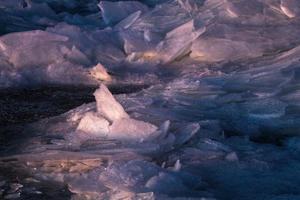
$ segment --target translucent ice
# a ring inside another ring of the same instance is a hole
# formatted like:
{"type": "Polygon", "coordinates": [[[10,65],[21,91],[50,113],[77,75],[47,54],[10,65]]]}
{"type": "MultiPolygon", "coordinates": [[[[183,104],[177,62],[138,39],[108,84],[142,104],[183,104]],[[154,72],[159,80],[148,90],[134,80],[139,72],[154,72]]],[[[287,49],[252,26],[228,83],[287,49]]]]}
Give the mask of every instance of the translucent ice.
{"type": "Polygon", "coordinates": [[[115,99],[108,89],[104,84],[101,84],[98,90],[95,91],[94,95],[96,99],[97,105],[97,110],[99,114],[109,121],[112,122],[126,118],[129,118],[129,116],[125,111],[121,105],[115,99]]]}
{"type": "Polygon", "coordinates": [[[187,189],[178,178],[162,172],[159,173],[159,174],[150,178],[145,185],[148,188],[152,190],[152,191],[165,193],[170,194],[176,192],[182,192],[187,190],[187,189]]]}
{"type": "Polygon", "coordinates": [[[66,45],[67,45],[68,38],[63,36],[42,31],[29,31],[31,32],[16,33],[5,35],[0,38],[0,45],[3,52],[9,57],[9,61],[14,64],[17,68],[25,67],[38,66],[44,66],[63,59],[70,50],[66,45]]]}
{"type": "Polygon", "coordinates": [[[105,23],[111,25],[115,24],[128,16],[133,13],[137,11],[140,11],[145,12],[148,10],[147,6],[146,6],[139,2],[135,1],[120,1],[116,2],[104,1],[100,1],[99,6],[102,12],[103,20],[104,18],[105,23]]]}
{"type": "Polygon", "coordinates": [[[190,52],[190,48],[192,44],[193,41],[197,39],[200,35],[204,33],[206,29],[202,26],[198,24],[199,22],[192,20],[182,25],[167,33],[167,34],[164,40],[159,44],[158,43],[157,50],[159,55],[159,59],[164,63],[168,63],[175,60],[177,58],[183,57],[184,56],[190,52]]]}
{"type": "Polygon", "coordinates": [[[199,60],[213,62],[227,60],[235,60],[241,58],[249,58],[254,57],[261,56],[262,54],[261,50],[257,47],[249,43],[229,40],[225,39],[211,38],[200,38],[202,39],[198,39],[195,43],[193,43],[191,50],[193,52],[189,55],[193,58],[199,60]]]}
{"type": "Polygon", "coordinates": [[[295,0],[281,0],[281,6],[280,4],[281,9],[284,13],[285,14],[290,18],[299,17],[300,11],[300,5],[299,1],[295,0]]]}
{"type": "Polygon", "coordinates": [[[90,70],[91,75],[97,79],[100,80],[106,81],[110,81],[112,80],[111,76],[107,73],[107,71],[103,65],[99,63],[91,69],[90,70]]]}
{"type": "Polygon", "coordinates": [[[157,127],[149,123],[132,119],[128,119],[124,118],[126,119],[119,119],[114,121],[110,127],[109,138],[117,139],[119,140],[136,142],[141,142],[150,138],[153,133],[157,130],[157,127]]]}
{"type": "Polygon", "coordinates": [[[102,136],[103,137],[107,136],[107,135],[109,131],[109,122],[100,116],[95,113],[91,112],[87,112],[81,120],[77,128],[78,131],[82,131],[88,134],[100,137],[102,136]]]}

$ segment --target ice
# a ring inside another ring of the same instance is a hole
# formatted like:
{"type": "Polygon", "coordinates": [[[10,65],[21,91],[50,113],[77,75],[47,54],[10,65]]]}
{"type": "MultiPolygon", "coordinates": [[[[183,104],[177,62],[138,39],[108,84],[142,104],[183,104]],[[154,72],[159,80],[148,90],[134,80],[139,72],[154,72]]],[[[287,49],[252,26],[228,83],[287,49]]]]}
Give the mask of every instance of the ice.
{"type": "Polygon", "coordinates": [[[248,58],[261,56],[263,54],[260,49],[260,48],[252,44],[241,41],[236,41],[218,38],[201,38],[194,43],[191,49],[192,53],[190,54],[191,58],[192,58],[203,61],[215,62],[227,60],[234,60],[242,58],[248,58]]]}
{"type": "Polygon", "coordinates": [[[239,160],[237,154],[234,152],[227,154],[225,158],[226,160],[231,162],[235,162],[239,160]]]}
{"type": "Polygon", "coordinates": [[[181,160],[177,160],[175,163],[174,167],[171,169],[176,172],[180,171],[181,167],[182,167],[180,161],[181,160]]]}
{"type": "Polygon", "coordinates": [[[77,130],[82,131],[91,135],[97,136],[100,137],[102,136],[103,137],[107,136],[109,132],[109,122],[100,116],[95,113],[91,112],[87,112],[81,120],[77,128],[77,130]]]}
{"type": "Polygon", "coordinates": [[[300,138],[298,137],[293,137],[291,138],[290,138],[285,141],[285,145],[290,151],[295,152],[296,152],[296,153],[300,151],[300,138]]]}
{"type": "Polygon", "coordinates": [[[102,16],[106,24],[113,25],[125,18],[131,14],[137,11],[145,12],[148,10],[147,6],[146,6],[139,2],[135,1],[120,1],[116,2],[104,1],[100,1],[99,6],[102,12],[102,16]]]}
{"type": "Polygon", "coordinates": [[[110,132],[109,133],[109,138],[134,142],[141,142],[150,138],[153,133],[157,130],[156,126],[146,122],[140,121],[133,119],[128,119],[124,118],[126,119],[120,119],[113,121],[112,125],[109,128],[110,132]]]}
{"type": "Polygon", "coordinates": [[[23,84],[33,85],[47,82],[50,83],[60,83],[65,84],[85,82],[91,84],[95,79],[89,76],[84,67],[92,65],[90,59],[73,44],[72,43],[67,36],[57,34],[44,31],[30,31],[26,32],[8,34],[0,38],[1,53],[4,55],[11,66],[7,69],[3,69],[1,73],[11,73],[8,71],[15,71],[15,75],[11,74],[10,76],[12,80],[19,76],[19,81],[23,80],[23,84]]]}
{"type": "Polygon", "coordinates": [[[65,45],[67,44],[68,38],[63,36],[50,33],[42,31],[29,31],[31,32],[17,33],[9,34],[1,37],[0,41],[2,49],[7,57],[9,57],[9,61],[14,64],[14,66],[18,68],[25,67],[34,66],[32,65],[38,66],[49,65],[49,63],[57,62],[58,60],[62,59],[62,56],[67,53],[67,49],[65,45]]]}
{"type": "Polygon", "coordinates": [[[208,138],[204,139],[197,145],[198,147],[198,148],[207,150],[220,151],[220,150],[226,152],[230,152],[232,151],[231,148],[217,141],[211,140],[213,139],[206,139],[208,138]]]}
{"type": "MultiPolygon", "coordinates": [[[[94,94],[96,101],[89,103],[91,96],[73,102],[86,103],[67,112],[70,102],[60,101],[59,96],[52,96],[56,102],[47,101],[42,105],[63,104],[64,109],[56,111],[59,116],[45,115],[46,119],[28,124],[1,125],[0,144],[5,143],[0,148],[0,178],[7,174],[25,186],[15,193],[26,200],[28,187],[21,177],[25,174],[36,179],[43,188],[36,188],[47,196],[50,186],[57,185],[56,181],[65,184],[73,199],[286,199],[298,199],[300,192],[299,166],[300,96],[300,60],[300,25],[299,21],[300,7],[298,0],[161,0],[131,1],[63,0],[22,0],[0,1],[0,84],[2,96],[1,101],[6,103],[15,87],[50,86],[63,87],[68,84],[74,90],[82,84],[90,91],[99,86],[94,94]]],[[[20,112],[32,108],[22,101],[17,107],[13,101],[3,106],[2,118],[6,120],[6,110],[10,108],[14,111],[20,112]]],[[[0,199],[6,195],[9,177],[4,177],[5,184],[0,186],[0,199]]],[[[17,101],[23,98],[23,91],[15,97],[17,101]]],[[[29,198],[40,199],[35,196],[29,198]]]]}
{"type": "Polygon", "coordinates": [[[146,182],[145,186],[153,191],[158,192],[160,192],[170,194],[178,192],[182,192],[188,189],[181,183],[182,182],[174,177],[173,177],[168,174],[161,172],[157,175],[152,177],[146,182]]]}
{"type": "Polygon", "coordinates": [[[112,80],[111,76],[110,76],[105,68],[102,64],[98,63],[97,65],[93,67],[90,71],[91,75],[95,77],[96,79],[104,81],[110,81],[112,80]]]}
{"type": "Polygon", "coordinates": [[[129,118],[129,116],[123,108],[116,100],[105,85],[103,84],[101,84],[98,90],[95,91],[94,95],[96,99],[97,105],[97,112],[111,123],[117,120],[119,120],[129,118]]]}
{"type": "Polygon", "coordinates": [[[182,127],[182,128],[178,130],[178,134],[176,135],[176,139],[175,143],[176,145],[180,145],[184,144],[190,140],[200,129],[200,125],[197,123],[191,123],[192,124],[188,124],[186,127],[182,127]]]}
{"type": "Polygon", "coordinates": [[[137,11],[131,14],[127,17],[118,23],[114,28],[118,30],[127,29],[141,16],[142,12],[140,11],[141,10],[137,11]]]}
{"type": "Polygon", "coordinates": [[[165,38],[157,47],[157,51],[159,55],[159,59],[165,64],[173,61],[177,58],[183,57],[184,56],[190,52],[190,48],[192,44],[193,41],[196,40],[199,36],[205,32],[206,28],[198,24],[199,22],[192,20],[182,25],[167,33],[165,38]]]}
{"type": "Polygon", "coordinates": [[[123,164],[115,164],[110,166],[105,172],[100,175],[100,180],[103,180],[107,185],[109,187],[122,189],[122,187],[124,187],[131,188],[135,186],[138,188],[142,188],[145,183],[145,182],[160,171],[159,167],[153,164],[146,161],[138,160],[133,160],[131,161],[126,162],[123,164]]]}
{"type": "Polygon", "coordinates": [[[192,18],[190,14],[194,12],[198,6],[193,7],[193,12],[185,8],[182,2],[175,1],[173,2],[167,2],[140,16],[135,15],[131,16],[125,24],[129,24],[125,30],[120,31],[120,36],[124,43],[124,49],[127,54],[129,54],[128,60],[131,62],[145,63],[146,62],[154,62],[154,66],[159,60],[162,63],[166,63],[174,61],[175,59],[186,55],[189,51],[191,43],[200,35],[205,31],[205,27],[201,25],[201,20],[192,18]],[[174,48],[175,44],[177,48],[174,48]]]}
{"type": "Polygon", "coordinates": [[[281,0],[280,9],[281,7],[282,12],[290,18],[298,17],[300,13],[300,5],[298,1],[294,0],[281,0]]]}
{"type": "MultiPolygon", "coordinates": [[[[132,143],[139,142],[143,142],[148,140],[157,137],[159,132],[155,132],[159,129],[156,126],[150,123],[130,118],[130,117],[125,111],[121,104],[116,100],[105,85],[101,84],[98,90],[94,93],[97,103],[97,113],[93,112],[88,112],[83,115],[77,128],[77,131],[82,131],[87,134],[94,136],[102,137],[106,137],[109,139],[115,139],[119,141],[127,142],[132,143]]],[[[167,131],[166,127],[162,131],[168,132],[167,131]]],[[[164,133],[163,135],[168,134],[164,133]]]]}

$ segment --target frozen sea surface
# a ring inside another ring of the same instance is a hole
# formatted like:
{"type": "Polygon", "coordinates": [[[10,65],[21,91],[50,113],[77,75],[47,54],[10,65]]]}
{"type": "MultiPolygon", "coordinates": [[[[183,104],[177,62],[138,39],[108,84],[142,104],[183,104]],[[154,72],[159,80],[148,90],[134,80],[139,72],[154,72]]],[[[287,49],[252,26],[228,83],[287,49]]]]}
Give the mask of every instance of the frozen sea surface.
{"type": "Polygon", "coordinates": [[[0,118],[0,198],[9,199],[223,199],[271,199],[300,199],[300,103],[300,38],[300,2],[296,0],[198,0],[94,1],[22,0],[0,1],[0,118]]]}

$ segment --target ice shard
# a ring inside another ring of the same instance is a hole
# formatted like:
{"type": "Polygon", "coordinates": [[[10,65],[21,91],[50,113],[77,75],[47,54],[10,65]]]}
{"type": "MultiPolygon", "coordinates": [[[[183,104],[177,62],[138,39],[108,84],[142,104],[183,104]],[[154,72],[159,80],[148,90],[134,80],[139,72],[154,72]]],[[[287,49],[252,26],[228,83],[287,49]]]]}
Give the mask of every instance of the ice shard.
{"type": "Polygon", "coordinates": [[[129,118],[129,116],[123,108],[115,99],[108,89],[104,84],[101,84],[98,90],[95,91],[94,95],[96,99],[97,105],[97,112],[111,123],[117,120],[123,119],[125,118],[129,118]]]}
{"type": "Polygon", "coordinates": [[[116,2],[106,1],[100,1],[99,6],[102,12],[102,16],[106,24],[111,25],[113,25],[125,18],[131,14],[137,11],[145,12],[148,10],[147,6],[146,6],[141,3],[137,1],[120,1],[116,2]]]}
{"type": "Polygon", "coordinates": [[[85,114],[85,115],[81,120],[77,128],[77,131],[82,131],[88,134],[100,137],[105,137],[108,135],[109,131],[109,122],[100,116],[96,113],[90,112],[89,112],[85,114]]]}

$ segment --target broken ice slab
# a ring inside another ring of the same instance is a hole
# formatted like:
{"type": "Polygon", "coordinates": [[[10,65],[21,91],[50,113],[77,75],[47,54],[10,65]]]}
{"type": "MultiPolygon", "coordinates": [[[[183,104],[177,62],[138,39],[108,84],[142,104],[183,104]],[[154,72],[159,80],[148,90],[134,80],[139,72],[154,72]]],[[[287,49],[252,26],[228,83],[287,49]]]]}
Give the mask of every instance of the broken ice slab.
{"type": "Polygon", "coordinates": [[[116,39],[117,34],[113,34],[113,31],[107,30],[97,30],[93,31],[70,25],[64,23],[60,23],[53,27],[49,28],[44,31],[33,31],[13,33],[0,37],[0,44],[1,64],[2,62],[2,55],[7,64],[1,70],[1,74],[9,75],[4,82],[2,85],[10,85],[7,82],[17,79],[15,85],[20,84],[39,84],[43,83],[62,84],[76,84],[95,85],[101,79],[110,80],[109,76],[103,72],[99,73],[99,66],[92,70],[92,76],[89,75],[88,67],[92,67],[94,63],[100,63],[106,66],[112,67],[125,58],[119,44],[116,39]],[[9,71],[15,71],[16,75],[10,74],[9,71]],[[17,80],[21,81],[19,84],[17,80]],[[6,67],[11,69],[6,69],[6,67]]]}
{"type": "Polygon", "coordinates": [[[221,143],[222,142],[217,141],[207,138],[206,138],[202,140],[198,143],[197,147],[200,149],[204,150],[221,151],[228,153],[232,152],[231,148],[230,147],[226,145],[221,143]]]}
{"type": "Polygon", "coordinates": [[[118,30],[127,29],[141,16],[142,12],[141,11],[137,11],[131,14],[127,17],[118,23],[114,28],[114,29],[118,30]]]}
{"type": "Polygon", "coordinates": [[[137,1],[120,1],[116,2],[106,1],[101,1],[98,5],[101,10],[102,16],[104,20],[107,25],[113,25],[125,18],[131,14],[137,11],[145,12],[149,10],[148,9],[147,6],[137,1]]]}
{"type": "Polygon", "coordinates": [[[143,4],[144,3],[147,5],[151,6],[155,6],[155,5],[164,3],[168,1],[169,0],[143,0],[143,4]]]}
{"type": "Polygon", "coordinates": [[[94,170],[84,176],[73,177],[67,178],[66,182],[68,182],[68,188],[72,193],[77,194],[83,194],[87,196],[92,196],[99,195],[103,193],[108,191],[108,188],[104,186],[104,184],[98,180],[101,172],[101,170],[94,170]]]}
{"type": "Polygon", "coordinates": [[[52,63],[63,59],[68,50],[67,44],[68,38],[64,36],[59,35],[43,31],[28,31],[30,32],[14,33],[10,34],[0,37],[0,47],[2,52],[8,57],[10,62],[14,64],[15,67],[19,68],[23,67],[40,66],[46,66],[52,63]]]}
{"type": "Polygon", "coordinates": [[[191,48],[191,52],[190,57],[194,59],[202,61],[215,62],[227,60],[235,60],[241,58],[249,58],[261,56],[263,53],[259,47],[247,42],[239,41],[235,41],[226,39],[216,38],[210,38],[204,37],[206,38],[200,38],[194,42],[191,48]]]}
{"type": "Polygon", "coordinates": [[[281,0],[281,4],[280,7],[283,13],[290,18],[292,18],[299,17],[300,15],[300,2],[296,0],[281,0]]]}
{"type": "Polygon", "coordinates": [[[82,131],[87,134],[92,135],[96,137],[104,137],[108,135],[109,129],[109,122],[98,114],[98,113],[91,112],[87,112],[81,120],[77,128],[77,131],[82,131]]]}
{"type": "Polygon", "coordinates": [[[0,54],[3,55],[7,62],[11,64],[11,69],[2,68],[0,72],[9,74],[9,71],[15,71],[15,74],[10,78],[14,79],[18,78],[22,82],[18,84],[26,84],[30,85],[46,83],[59,84],[69,84],[74,83],[95,84],[96,80],[92,79],[88,74],[86,69],[83,68],[86,66],[90,66],[90,61],[88,57],[75,46],[72,43],[69,39],[69,37],[44,31],[28,31],[30,32],[12,33],[0,37],[0,54]]]}
{"type": "Polygon", "coordinates": [[[175,193],[180,194],[180,192],[194,192],[186,185],[193,187],[198,184],[199,185],[202,183],[200,178],[193,177],[189,174],[185,174],[180,172],[174,172],[164,169],[153,163],[147,161],[135,159],[130,161],[123,162],[113,163],[101,174],[99,180],[104,183],[105,186],[112,189],[127,191],[129,190],[135,192],[156,192],[164,194],[170,194],[175,193]]]}
{"type": "MultiPolygon", "coordinates": [[[[149,30],[150,32],[154,32],[158,33],[165,34],[170,31],[181,25],[186,23],[192,19],[192,15],[191,14],[183,5],[180,1],[168,1],[166,2],[161,4],[143,15],[131,26],[132,30],[140,31],[144,31],[149,30]]],[[[192,1],[197,4],[199,2],[197,1],[192,1]]]]}
{"type": "Polygon", "coordinates": [[[175,59],[186,54],[193,40],[203,33],[205,29],[197,18],[192,16],[192,14],[196,9],[197,2],[193,1],[189,2],[179,1],[168,1],[140,16],[136,13],[124,21],[123,27],[126,26],[126,30],[120,30],[119,26],[116,27],[120,31],[119,35],[124,44],[125,51],[130,58],[127,60],[132,61],[147,62],[155,60],[155,63],[160,60],[164,63],[172,62],[175,59]],[[194,5],[189,7],[188,5],[194,5]]]}
{"type": "Polygon", "coordinates": [[[200,129],[200,125],[197,123],[191,123],[182,128],[178,130],[178,133],[174,136],[176,136],[176,140],[174,145],[178,145],[176,146],[182,145],[189,141],[199,130],[200,129]]]}
{"type": "Polygon", "coordinates": [[[138,142],[142,142],[146,140],[152,136],[157,129],[158,128],[154,125],[149,123],[128,118],[125,118],[121,119],[115,120],[109,128],[109,133],[108,137],[113,139],[122,140],[120,141],[138,142]]]}
{"type": "Polygon", "coordinates": [[[152,191],[160,193],[167,194],[182,193],[188,191],[188,188],[182,183],[180,179],[169,174],[163,172],[159,172],[158,175],[156,175],[152,177],[146,182],[145,187],[151,190],[152,191]]]}
{"type": "Polygon", "coordinates": [[[182,25],[167,33],[165,39],[160,43],[158,45],[156,49],[160,59],[163,64],[168,63],[173,61],[184,56],[190,52],[190,49],[193,42],[195,40],[202,34],[206,31],[206,28],[199,21],[195,20],[192,20],[182,25]]]}
{"type": "Polygon", "coordinates": [[[120,31],[119,34],[123,42],[123,47],[126,54],[129,55],[135,53],[143,53],[145,58],[149,57],[149,59],[154,56],[156,56],[155,48],[158,43],[163,39],[162,35],[158,33],[147,31],[140,31],[132,30],[128,30],[120,31]]]}
{"type": "Polygon", "coordinates": [[[284,145],[288,150],[296,153],[300,152],[300,137],[293,137],[289,138],[284,141],[284,145]]]}
{"type": "Polygon", "coordinates": [[[230,15],[232,17],[252,16],[253,16],[257,14],[262,14],[263,12],[264,6],[263,2],[260,2],[256,0],[252,1],[242,1],[238,2],[232,1],[227,1],[226,4],[227,11],[230,15]]]}
{"type": "Polygon", "coordinates": [[[120,35],[124,42],[124,48],[125,52],[129,55],[128,59],[130,62],[138,60],[144,62],[161,62],[162,64],[166,64],[183,57],[187,55],[190,51],[191,46],[194,40],[198,38],[202,34],[206,31],[205,27],[194,22],[194,19],[188,22],[177,27],[171,31],[167,33],[165,37],[162,37],[163,33],[159,33],[148,29],[142,32],[138,32],[135,30],[127,30],[120,33],[120,35]]]}
{"type": "Polygon", "coordinates": [[[129,118],[129,116],[125,111],[119,102],[116,101],[116,100],[105,85],[103,84],[101,84],[99,88],[95,91],[94,95],[96,99],[97,105],[97,112],[111,123],[117,120],[123,119],[125,118],[129,118]]]}
{"type": "Polygon", "coordinates": [[[169,156],[169,160],[167,161],[174,163],[178,160],[180,160],[184,166],[185,165],[196,163],[199,163],[210,160],[218,160],[223,159],[226,154],[225,152],[221,151],[217,151],[205,149],[200,149],[191,147],[187,147],[187,148],[182,149],[173,154],[169,156]]]}
{"type": "Polygon", "coordinates": [[[102,173],[101,174],[99,180],[105,183],[106,186],[110,188],[115,188],[124,189],[124,187],[129,188],[135,188],[136,191],[144,187],[145,182],[153,176],[157,174],[161,169],[161,168],[153,163],[142,160],[138,160],[137,159],[126,162],[116,163],[112,163],[107,169],[107,170],[102,173]]]}
{"type": "Polygon", "coordinates": [[[107,71],[104,66],[100,63],[99,63],[91,69],[90,70],[91,75],[97,79],[97,80],[106,81],[110,81],[112,80],[111,76],[107,73],[107,71]]]}

